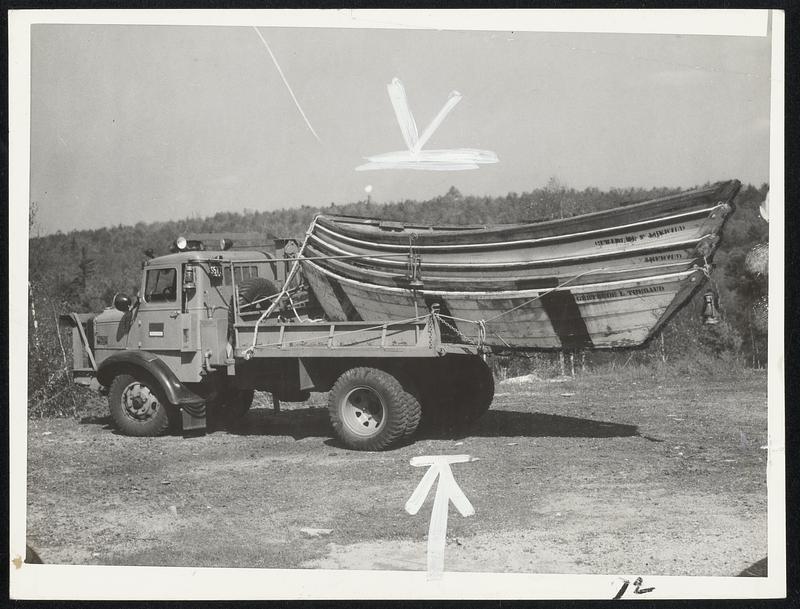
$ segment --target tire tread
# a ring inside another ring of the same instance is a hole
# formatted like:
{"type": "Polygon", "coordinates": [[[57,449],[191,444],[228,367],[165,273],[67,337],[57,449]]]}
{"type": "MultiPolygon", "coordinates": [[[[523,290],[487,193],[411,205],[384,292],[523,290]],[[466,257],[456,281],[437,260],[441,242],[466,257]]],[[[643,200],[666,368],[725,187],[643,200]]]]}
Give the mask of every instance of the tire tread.
{"type": "Polygon", "coordinates": [[[126,435],[140,437],[151,437],[165,435],[170,426],[170,419],[168,411],[169,406],[157,384],[141,375],[122,373],[114,377],[109,389],[108,398],[111,415],[117,429],[126,435]],[[146,385],[155,393],[159,400],[161,409],[153,419],[146,424],[137,424],[130,420],[122,411],[121,400],[122,392],[127,385],[137,381],[146,385]]]}
{"type": "Polygon", "coordinates": [[[329,400],[329,416],[337,437],[349,447],[358,450],[378,451],[387,449],[407,436],[407,432],[415,417],[414,411],[419,405],[416,399],[406,391],[398,379],[386,371],[369,367],[356,367],[348,370],[339,377],[330,391],[329,400]],[[388,404],[384,404],[386,421],[384,428],[375,436],[368,438],[362,438],[349,435],[339,413],[339,401],[349,385],[355,383],[362,383],[374,388],[378,388],[387,394],[388,404]]]}

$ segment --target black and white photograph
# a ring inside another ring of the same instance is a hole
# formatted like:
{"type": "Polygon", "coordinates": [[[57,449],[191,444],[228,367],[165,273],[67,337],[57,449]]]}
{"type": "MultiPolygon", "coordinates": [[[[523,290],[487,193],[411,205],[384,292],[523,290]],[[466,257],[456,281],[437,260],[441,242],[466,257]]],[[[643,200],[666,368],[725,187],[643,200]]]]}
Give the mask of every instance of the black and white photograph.
{"type": "Polygon", "coordinates": [[[499,10],[13,11],[9,15],[10,83],[10,324],[10,357],[11,595],[30,599],[556,599],[778,598],[786,596],[783,395],[783,12],[763,10],[499,10]]]}

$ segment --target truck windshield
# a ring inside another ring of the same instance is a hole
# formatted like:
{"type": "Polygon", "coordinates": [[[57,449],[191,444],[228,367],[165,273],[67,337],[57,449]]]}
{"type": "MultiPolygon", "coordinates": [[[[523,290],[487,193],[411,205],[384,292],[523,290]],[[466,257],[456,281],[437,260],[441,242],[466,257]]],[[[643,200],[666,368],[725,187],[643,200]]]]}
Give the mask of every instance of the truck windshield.
{"type": "Polygon", "coordinates": [[[174,268],[156,269],[146,271],[145,300],[148,302],[174,302],[176,299],[176,280],[177,274],[174,268]]]}

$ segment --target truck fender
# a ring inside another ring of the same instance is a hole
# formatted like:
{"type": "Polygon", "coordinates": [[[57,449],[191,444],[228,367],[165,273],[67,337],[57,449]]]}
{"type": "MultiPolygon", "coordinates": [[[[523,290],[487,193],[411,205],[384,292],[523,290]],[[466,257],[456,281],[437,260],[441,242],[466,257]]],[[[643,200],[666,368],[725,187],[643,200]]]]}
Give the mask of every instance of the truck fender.
{"type": "Polygon", "coordinates": [[[140,370],[145,372],[157,382],[163,391],[166,398],[171,404],[193,410],[200,405],[204,405],[205,400],[185,387],[166,363],[157,356],[147,351],[122,351],[106,358],[98,365],[97,378],[101,385],[108,387],[116,375],[125,370],[140,370]]]}

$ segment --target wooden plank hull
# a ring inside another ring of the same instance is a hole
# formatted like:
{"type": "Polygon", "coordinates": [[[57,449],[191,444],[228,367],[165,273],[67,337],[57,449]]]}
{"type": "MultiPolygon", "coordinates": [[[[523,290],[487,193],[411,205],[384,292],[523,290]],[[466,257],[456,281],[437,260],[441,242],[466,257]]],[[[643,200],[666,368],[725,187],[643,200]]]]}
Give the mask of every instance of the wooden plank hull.
{"type": "Polygon", "coordinates": [[[717,246],[720,233],[740,184],[735,179],[702,189],[586,215],[541,223],[494,227],[429,227],[370,219],[320,216],[315,219],[301,256],[304,274],[329,320],[376,321],[419,318],[436,306],[445,325],[452,325],[450,342],[480,342],[496,348],[539,349],[606,348],[641,345],[682,304],[705,278],[704,271],[717,246]]]}
{"type": "Polygon", "coordinates": [[[696,269],[651,277],[589,284],[568,288],[543,290],[489,291],[459,291],[413,290],[389,287],[356,281],[336,274],[312,261],[306,260],[302,263],[305,276],[329,318],[333,320],[370,321],[412,319],[426,314],[436,304],[446,323],[454,326],[448,339],[454,342],[480,342],[495,348],[538,349],[567,349],[623,347],[641,345],[684,302],[705,278],[703,271],[696,269]]]}
{"type": "MultiPolygon", "coordinates": [[[[553,267],[562,261],[578,258],[606,258],[621,254],[635,255],[642,250],[652,251],[681,244],[698,243],[703,237],[718,234],[731,208],[726,202],[714,206],[639,222],[629,222],[613,227],[539,238],[534,236],[506,241],[442,244],[425,244],[420,236],[413,243],[413,252],[421,257],[422,263],[430,271],[471,272],[494,271],[509,264],[524,269],[533,262],[553,267]]],[[[388,243],[383,241],[387,236],[396,237],[397,233],[384,234],[372,229],[365,231],[357,238],[348,235],[354,231],[334,231],[326,222],[328,218],[317,218],[310,241],[311,246],[329,251],[331,255],[367,256],[370,265],[382,269],[401,268],[407,265],[406,258],[412,250],[411,233],[405,234],[405,243],[388,243]]],[[[478,237],[481,233],[470,231],[470,235],[478,237]]]]}
{"type": "MultiPolygon", "coordinates": [[[[474,270],[467,267],[441,269],[423,262],[419,266],[419,277],[424,288],[431,290],[456,290],[470,291],[493,290],[513,290],[555,287],[565,282],[572,286],[590,283],[638,278],[679,272],[704,265],[704,256],[709,259],[716,247],[717,237],[710,235],[702,239],[660,248],[648,248],[602,257],[576,257],[562,261],[533,261],[528,265],[507,265],[489,270],[474,270]]],[[[316,264],[346,278],[389,287],[409,287],[410,276],[407,263],[398,269],[372,265],[372,258],[364,259],[338,258],[329,248],[306,245],[305,256],[314,259],[316,264]]]]}
{"type": "Polygon", "coordinates": [[[707,188],[624,207],[552,222],[490,228],[469,227],[459,230],[453,228],[423,227],[375,220],[320,216],[315,219],[304,254],[329,271],[353,280],[389,287],[422,287],[429,290],[514,290],[553,287],[567,283],[574,285],[641,278],[679,272],[704,265],[712,259],[724,222],[731,209],[731,200],[740,186],[736,180],[707,188]]]}
{"type": "MultiPolygon", "coordinates": [[[[377,246],[384,252],[397,246],[408,247],[410,235],[415,234],[415,246],[421,251],[433,251],[424,248],[462,248],[459,252],[496,250],[499,244],[528,241],[519,245],[529,246],[546,243],[571,243],[574,250],[574,241],[588,236],[591,241],[615,238],[615,234],[622,233],[622,241],[599,245],[626,245],[625,236],[638,238],[642,231],[658,233],[660,223],[669,225],[707,217],[714,208],[729,204],[740,188],[740,181],[730,180],[705,188],[606,210],[558,220],[518,225],[476,228],[472,226],[461,228],[428,226],[340,216],[318,216],[316,226],[340,236],[354,245],[353,239],[367,242],[366,248],[377,246]]],[[[644,239],[657,239],[665,235],[649,234],[644,239]]]]}

